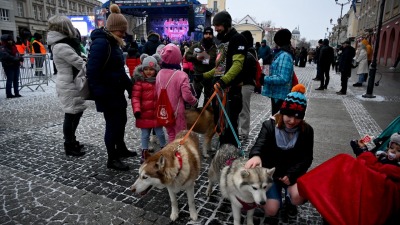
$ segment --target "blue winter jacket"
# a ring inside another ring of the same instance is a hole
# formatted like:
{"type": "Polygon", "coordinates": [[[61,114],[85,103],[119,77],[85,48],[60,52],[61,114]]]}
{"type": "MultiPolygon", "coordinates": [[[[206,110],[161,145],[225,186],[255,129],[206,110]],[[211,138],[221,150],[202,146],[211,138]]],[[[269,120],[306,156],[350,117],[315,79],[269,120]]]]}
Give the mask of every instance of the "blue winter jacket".
{"type": "Polygon", "coordinates": [[[122,49],[118,45],[117,40],[109,32],[104,29],[96,29],[91,34],[91,38],[92,42],[87,65],[87,73],[89,88],[96,104],[97,111],[102,112],[109,110],[126,108],[127,104],[124,92],[127,91],[130,96],[132,92],[132,83],[125,71],[124,65],[125,65],[122,49]]]}
{"type": "Polygon", "coordinates": [[[262,95],[275,99],[279,99],[284,100],[290,92],[292,87],[293,69],[293,59],[291,55],[285,51],[281,50],[276,54],[274,59],[270,67],[270,75],[264,77],[264,85],[262,91],[262,95]]]}

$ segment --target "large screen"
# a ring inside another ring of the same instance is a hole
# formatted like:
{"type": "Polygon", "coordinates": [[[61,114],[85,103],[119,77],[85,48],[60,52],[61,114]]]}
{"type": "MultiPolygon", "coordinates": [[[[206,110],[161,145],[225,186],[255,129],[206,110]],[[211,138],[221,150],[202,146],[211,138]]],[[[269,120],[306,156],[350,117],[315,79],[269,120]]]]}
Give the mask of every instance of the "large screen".
{"type": "Polygon", "coordinates": [[[67,16],[71,21],[74,26],[74,27],[78,29],[82,37],[86,37],[90,35],[90,34],[95,28],[95,17],[93,16],[84,15],[82,16],[67,16]]]}
{"type": "Polygon", "coordinates": [[[189,27],[189,23],[187,18],[163,18],[161,17],[155,18],[154,17],[149,20],[150,24],[149,29],[154,31],[160,35],[163,39],[165,39],[169,40],[173,42],[181,42],[189,39],[188,35],[189,27]]]}

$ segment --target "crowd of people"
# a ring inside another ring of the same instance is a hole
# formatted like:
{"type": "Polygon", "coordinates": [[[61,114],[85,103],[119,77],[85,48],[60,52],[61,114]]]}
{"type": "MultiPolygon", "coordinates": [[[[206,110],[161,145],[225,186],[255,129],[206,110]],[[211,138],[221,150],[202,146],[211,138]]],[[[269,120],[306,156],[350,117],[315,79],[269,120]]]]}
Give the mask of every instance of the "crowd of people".
{"type": "MultiPolygon", "coordinates": [[[[320,86],[315,90],[326,90],[329,84],[329,76],[331,65],[340,71],[342,89],[336,93],[345,96],[347,89],[347,81],[350,76],[354,57],[358,65],[357,72],[359,79],[353,86],[361,86],[366,80],[372,49],[367,40],[363,40],[357,53],[348,40],[343,42],[341,47],[335,51],[329,44],[328,39],[320,40],[314,55],[309,53],[305,48],[294,50],[291,44],[292,33],[286,29],[279,30],[274,37],[275,47],[272,51],[264,39],[253,47],[253,37],[250,31],[238,32],[233,28],[231,15],[225,11],[217,13],[212,21],[217,37],[211,27],[204,28],[201,42],[190,44],[182,44],[181,48],[174,43],[163,43],[157,33],[149,32],[148,41],[140,47],[134,40],[127,45],[124,40],[129,24],[116,4],[112,3],[105,27],[94,30],[91,34],[86,46],[82,46],[79,32],[67,17],[59,15],[52,16],[49,20],[47,40],[54,64],[57,69],[56,91],[64,114],[63,132],[65,155],[80,157],[84,155],[84,145],[76,139],[76,131],[86,107],[84,99],[80,96],[74,80],[81,69],[86,67],[91,98],[95,103],[97,111],[102,113],[105,121],[104,141],[107,154],[107,168],[126,171],[130,168],[121,159],[127,157],[137,157],[136,151],[129,150],[124,140],[128,105],[127,101],[131,101],[132,109],[136,125],[141,131],[141,162],[150,149],[149,144],[151,133],[155,132],[161,147],[174,140],[177,133],[186,129],[185,107],[199,107],[198,100],[203,93],[205,103],[211,98],[213,91],[224,97],[226,110],[233,129],[217,126],[220,145],[226,144],[239,145],[238,140],[242,141],[248,139],[250,123],[250,101],[252,92],[257,92],[271,99],[271,118],[263,122],[255,144],[250,150],[246,168],[261,166],[276,169],[273,178],[273,184],[266,194],[268,199],[263,208],[269,224],[278,224],[278,211],[283,208],[289,216],[297,216],[297,205],[303,204],[306,200],[299,190],[296,181],[309,170],[313,160],[314,130],[304,119],[307,106],[306,89],[302,84],[293,86],[294,66],[304,67],[308,58],[312,56],[317,65],[317,75],[314,80],[320,81],[320,86]],[[167,91],[176,122],[165,127],[169,139],[165,138],[164,129],[157,119],[157,100],[163,88],[167,91]],[[270,72],[261,77],[262,91],[256,88],[259,61],[268,66],[270,72]],[[130,77],[126,75],[125,64],[129,69],[130,77]],[[128,54],[126,60],[123,53],[124,48],[128,54]],[[280,196],[284,190],[285,197],[280,196]]],[[[19,97],[18,80],[20,63],[22,59],[10,35],[2,35],[1,39],[2,43],[2,62],[7,78],[7,98],[19,97]],[[14,95],[10,90],[14,87],[14,95]]],[[[388,157],[380,155],[379,161],[396,165],[400,158],[398,136],[390,145],[388,157]]],[[[42,43],[40,34],[35,34],[32,43],[32,52],[44,54],[46,50],[42,43]]],[[[214,98],[212,102],[215,123],[219,124],[222,116],[220,103],[214,98]]],[[[38,68],[42,62],[38,60],[34,62],[38,68]]]]}

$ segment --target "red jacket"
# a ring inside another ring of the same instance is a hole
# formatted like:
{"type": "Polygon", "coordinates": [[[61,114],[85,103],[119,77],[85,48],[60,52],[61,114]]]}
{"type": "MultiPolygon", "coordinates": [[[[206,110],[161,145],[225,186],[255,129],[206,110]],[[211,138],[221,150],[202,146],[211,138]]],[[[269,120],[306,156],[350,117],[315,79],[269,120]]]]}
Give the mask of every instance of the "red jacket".
{"type": "Polygon", "coordinates": [[[132,91],[132,98],[131,102],[132,102],[133,113],[140,112],[141,114],[140,118],[136,120],[136,127],[141,128],[149,128],[160,127],[157,123],[156,116],[156,107],[157,97],[156,93],[155,82],[153,83],[145,81],[139,81],[141,80],[135,82],[132,91]]]}
{"type": "Polygon", "coordinates": [[[129,73],[132,78],[133,76],[133,72],[136,67],[141,64],[140,58],[129,58],[129,56],[126,60],[126,65],[127,65],[129,69],[129,73]]]}

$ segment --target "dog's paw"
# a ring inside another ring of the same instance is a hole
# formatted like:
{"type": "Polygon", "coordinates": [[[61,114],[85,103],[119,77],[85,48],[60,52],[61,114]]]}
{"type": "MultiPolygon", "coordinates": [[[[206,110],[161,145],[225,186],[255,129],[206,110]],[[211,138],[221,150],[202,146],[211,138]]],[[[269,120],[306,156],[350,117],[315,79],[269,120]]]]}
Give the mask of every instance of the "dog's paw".
{"type": "Polygon", "coordinates": [[[212,192],[212,188],[208,187],[206,191],[206,196],[209,197],[210,197],[212,192]]]}
{"type": "Polygon", "coordinates": [[[178,215],[178,212],[171,212],[170,218],[173,222],[174,221],[178,218],[179,213],[178,215]]]}
{"type": "Polygon", "coordinates": [[[198,218],[198,214],[196,210],[195,210],[192,212],[191,210],[190,214],[190,218],[194,221],[196,221],[198,218]]]}
{"type": "Polygon", "coordinates": [[[205,158],[209,158],[209,155],[207,153],[203,153],[203,157],[205,158]]]}

